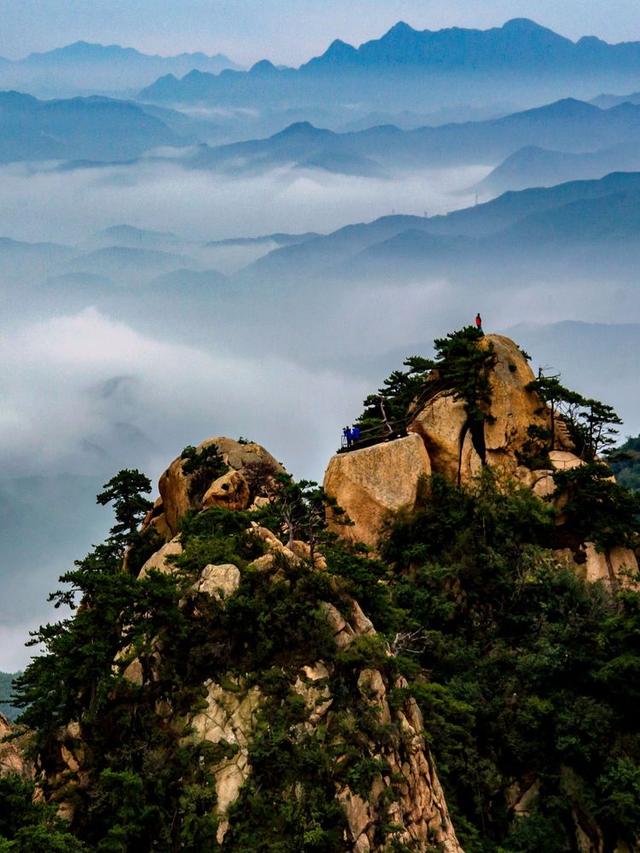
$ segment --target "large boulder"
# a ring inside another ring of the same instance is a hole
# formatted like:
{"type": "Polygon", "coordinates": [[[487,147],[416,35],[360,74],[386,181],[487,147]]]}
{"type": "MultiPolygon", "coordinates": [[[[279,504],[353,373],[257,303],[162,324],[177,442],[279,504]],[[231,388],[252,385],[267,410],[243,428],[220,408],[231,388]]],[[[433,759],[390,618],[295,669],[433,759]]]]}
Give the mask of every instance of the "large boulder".
{"type": "Polygon", "coordinates": [[[256,480],[255,473],[262,471],[265,478],[269,477],[269,472],[276,473],[285,471],[280,463],[261,445],[251,442],[242,442],[224,437],[214,437],[204,441],[196,447],[196,453],[200,452],[215,444],[228,470],[221,476],[217,473],[205,487],[200,497],[193,494],[194,474],[186,474],[184,470],[185,460],[181,457],[176,458],[162,475],[159,482],[160,498],[146,522],[147,526],[153,526],[157,533],[165,539],[173,538],[179,530],[180,520],[189,510],[212,506],[221,506],[236,510],[248,508],[251,493],[248,481],[256,480]]]}
{"type": "Polygon", "coordinates": [[[174,569],[174,559],[182,554],[183,550],[179,535],[166,543],[145,562],[140,571],[139,576],[142,580],[151,571],[157,571],[163,574],[171,574],[174,569]]]}
{"type": "Polygon", "coordinates": [[[495,361],[489,375],[491,394],[491,411],[492,419],[485,422],[484,434],[488,464],[505,468],[512,474],[518,464],[516,455],[530,438],[528,429],[532,426],[546,428],[549,424],[549,417],[545,407],[536,393],[527,389],[535,377],[527,359],[516,343],[509,338],[501,335],[491,334],[482,339],[480,346],[493,349],[495,361]]]}
{"type": "Polygon", "coordinates": [[[373,547],[377,545],[381,527],[386,516],[404,507],[413,508],[416,502],[420,478],[431,474],[430,458],[419,435],[409,435],[407,437],[336,455],[331,459],[324,478],[324,489],[346,513],[352,525],[341,524],[337,517],[334,526],[346,539],[373,547]]]}
{"type": "MultiPolygon", "coordinates": [[[[489,334],[479,342],[482,348],[492,347],[495,361],[488,372],[491,394],[490,417],[484,423],[485,462],[514,475],[518,466],[518,456],[529,439],[529,426],[548,427],[549,421],[547,410],[537,395],[527,387],[535,378],[526,357],[514,341],[501,335],[489,334]]],[[[442,474],[452,481],[466,482],[479,472],[482,461],[471,440],[464,403],[448,391],[438,390],[416,414],[407,430],[422,437],[427,448],[434,472],[442,474]]]]}
{"type": "Polygon", "coordinates": [[[250,499],[250,491],[247,481],[239,471],[231,470],[212,483],[202,499],[202,508],[219,507],[234,511],[242,510],[248,507],[250,499]]]}
{"type": "Polygon", "coordinates": [[[408,432],[419,435],[427,449],[433,471],[443,475],[453,482],[457,481],[461,466],[462,447],[465,440],[465,430],[467,419],[463,401],[455,399],[451,394],[440,392],[433,397],[416,416],[408,427],[408,432]]]}

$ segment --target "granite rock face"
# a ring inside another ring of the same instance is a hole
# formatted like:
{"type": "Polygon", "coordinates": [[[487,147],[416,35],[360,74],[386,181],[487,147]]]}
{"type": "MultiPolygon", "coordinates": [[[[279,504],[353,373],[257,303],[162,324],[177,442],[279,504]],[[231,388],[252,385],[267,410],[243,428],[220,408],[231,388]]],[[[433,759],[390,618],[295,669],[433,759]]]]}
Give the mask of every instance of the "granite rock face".
{"type": "Polygon", "coordinates": [[[504,336],[490,334],[481,339],[480,346],[486,349],[491,348],[494,361],[488,372],[491,397],[490,416],[484,423],[483,449],[484,460],[471,440],[464,403],[448,391],[438,391],[417,413],[407,429],[422,438],[429,453],[434,471],[455,482],[467,482],[477,474],[484,463],[513,475],[518,467],[518,457],[529,438],[529,427],[534,426],[545,428],[549,426],[549,416],[538,396],[527,387],[535,378],[526,358],[515,342],[504,336]]]}
{"type": "Polygon", "coordinates": [[[222,475],[213,476],[200,491],[203,495],[194,494],[193,486],[197,474],[184,472],[185,460],[181,457],[176,458],[161,476],[159,483],[160,497],[145,522],[145,527],[152,526],[163,539],[169,540],[177,534],[181,518],[191,509],[218,506],[233,510],[240,510],[248,508],[252,496],[248,481],[250,472],[260,467],[264,472],[280,473],[284,470],[280,464],[264,447],[252,442],[241,442],[225,437],[213,437],[202,442],[195,450],[199,454],[212,445],[216,446],[228,470],[222,475]]]}
{"type": "Polygon", "coordinates": [[[383,521],[387,515],[404,507],[411,509],[415,506],[420,479],[431,474],[430,457],[419,435],[411,435],[397,440],[334,456],[330,462],[324,480],[324,489],[347,514],[352,525],[334,525],[344,537],[354,542],[360,542],[375,548],[383,521]]]}
{"type": "Polygon", "coordinates": [[[0,714],[0,775],[13,774],[17,774],[26,778],[32,777],[33,769],[30,762],[24,757],[22,748],[23,742],[22,738],[4,741],[15,732],[10,722],[4,715],[0,714]]]}
{"type": "MultiPolygon", "coordinates": [[[[380,723],[359,736],[358,751],[379,769],[365,788],[352,789],[337,770],[333,796],[344,813],[344,851],[389,851],[391,824],[393,841],[419,853],[428,853],[436,847],[446,853],[461,853],[429,747],[420,711],[413,697],[402,693],[408,684],[389,667],[361,663],[356,651],[350,696],[345,700],[342,656],[356,643],[376,641],[376,628],[355,599],[346,593],[328,573],[326,559],[316,552],[312,561],[309,544],[295,539],[287,544],[274,532],[252,520],[245,531],[260,553],[248,561],[205,563],[182,594],[179,606],[188,617],[199,621],[210,608],[229,611],[235,596],[248,595],[242,580],[256,578],[270,589],[290,590],[305,571],[319,576],[310,606],[323,625],[323,656],[318,655],[313,646],[297,648],[295,662],[288,661],[286,647],[278,667],[269,669],[269,677],[286,678],[289,695],[299,697],[302,707],[288,731],[292,749],[315,735],[335,754],[335,768],[353,759],[341,729],[346,714],[356,728],[363,709],[380,723]]],[[[198,685],[198,699],[191,710],[173,708],[170,695],[156,705],[163,727],[174,728],[181,738],[215,746],[216,756],[212,769],[216,792],[217,844],[222,846],[239,813],[234,809],[254,771],[252,764],[252,745],[269,724],[269,695],[261,684],[261,671],[241,669],[231,653],[220,668],[219,657],[210,663],[217,674],[198,685]]],[[[430,473],[429,458],[418,435],[393,443],[347,459],[349,475],[348,488],[357,517],[359,505],[374,506],[375,518],[381,521],[384,513],[415,501],[419,476],[430,473]],[[361,491],[367,469],[376,471],[368,494],[361,491]]],[[[58,807],[60,814],[73,821],[78,803],[91,790],[90,759],[84,744],[81,725],[74,722],[60,731],[47,780],[47,798],[58,807]]],[[[150,571],[172,574],[174,559],[189,556],[188,533],[175,534],[181,515],[188,510],[207,512],[208,506],[195,507],[189,493],[189,478],[181,472],[183,460],[177,459],[162,477],[162,503],[157,505],[155,514],[173,535],[168,541],[159,538],[157,550],[147,559],[139,573],[141,579],[150,571]]],[[[151,636],[144,662],[132,647],[124,648],[113,662],[136,691],[152,686],[162,668],[167,643],[151,636]]],[[[215,439],[227,463],[240,466],[214,481],[204,494],[239,475],[250,460],[277,470],[275,460],[260,447],[215,439]]],[[[236,647],[244,629],[241,624],[228,629],[236,647]]],[[[225,647],[225,636],[212,637],[213,646],[225,647]]],[[[149,518],[147,528],[161,529],[149,518]]],[[[242,507],[253,497],[249,488],[242,507]]],[[[394,654],[384,645],[383,656],[394,654]]]]}

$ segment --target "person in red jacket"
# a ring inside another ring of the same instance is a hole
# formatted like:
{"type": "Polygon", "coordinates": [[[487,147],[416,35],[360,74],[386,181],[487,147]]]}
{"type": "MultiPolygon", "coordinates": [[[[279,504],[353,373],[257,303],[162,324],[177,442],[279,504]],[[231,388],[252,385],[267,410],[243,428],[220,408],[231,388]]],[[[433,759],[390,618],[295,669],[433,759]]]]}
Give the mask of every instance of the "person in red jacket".
{"type": "Polygon", "coordinates": [[[480,331],[482,331],[482,319],[480,313],[478,312],[476,316],[475,321],[476,328],[480,331]]]}

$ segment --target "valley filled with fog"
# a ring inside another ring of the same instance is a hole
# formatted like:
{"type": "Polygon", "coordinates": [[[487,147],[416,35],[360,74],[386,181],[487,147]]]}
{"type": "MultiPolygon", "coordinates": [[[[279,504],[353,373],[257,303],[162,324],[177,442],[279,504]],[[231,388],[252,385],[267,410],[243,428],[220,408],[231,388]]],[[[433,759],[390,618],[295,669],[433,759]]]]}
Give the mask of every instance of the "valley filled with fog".
{"type": "Polygon", "coordinates": [[[166,91],[151,105],[149,92],[134,100],[84,99],[45,102],[0,95],[5,131],[0,130],[0,469],[0,502],[6,594],[0,607],[1,670],[21,666],[25,633],[45,616],[44,591],[109,525],[108,513],[91,504],[102,483],[122,467],[138,467],[155,479],[183,447],[213,435],[248,436],[269,448],[294,475],[321,479],[326,462],[339,443],[341,428],[359,415],[363,398],[409,355],[430,353],[433,338],[470,323],[480,310],[488,330],[512,334],[533,357],[533,366],[562,372],[566,384],[614,405],[624,419],[623,435],[640,432],[637,367],[632,354],[640,326],[637,272],[640,255],[640,175],[640,107],[636,96],[590,103],[608,84],[630,84],[629,68],[573,91],[570,75],[533,93],[529,104],[520,88],[516,105],[485,97],[457,110],[453,125],[444,98],[431,104],[401,103],[381,113],[375,100],[362,104],[350,125],[345,110],[334,110],[323,128],[317,106],[267,104],[263,112],[246,108],[251,81],[240,70],[212,75],[217,88],[227,73],[238,75],[238,103],[225,105],[226,125],[206,102],[168,103],[166,91]],[[23,142],[26,114],[34,132],[23,142]]]}

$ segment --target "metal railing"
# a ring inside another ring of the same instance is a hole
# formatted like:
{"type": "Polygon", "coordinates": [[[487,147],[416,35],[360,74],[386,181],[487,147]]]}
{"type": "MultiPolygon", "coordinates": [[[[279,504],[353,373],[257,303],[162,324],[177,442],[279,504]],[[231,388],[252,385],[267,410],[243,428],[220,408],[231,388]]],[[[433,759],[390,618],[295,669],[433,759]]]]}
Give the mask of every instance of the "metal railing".
{"type": "Polygon", "coordinates": [[[341,440],[341,446],[337,453],[344,453],[372,446],[376,444],[397,439],[407,435],[407,427],[411,422],[424,407],[428,401],[447,388],[442,379],[426,380],[425,387],[416,399],[410,411],[402,418],[389,422],[384,406],[384,398],[380,397],[380,405],[382,420],[382,424],[360,430],[359,438],[350,440],[343,434],[341,440]]]}

